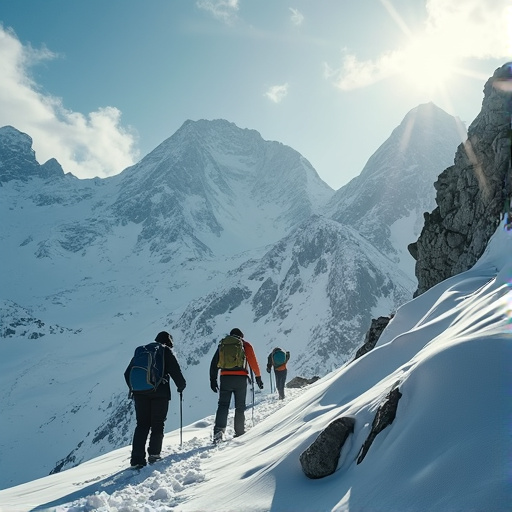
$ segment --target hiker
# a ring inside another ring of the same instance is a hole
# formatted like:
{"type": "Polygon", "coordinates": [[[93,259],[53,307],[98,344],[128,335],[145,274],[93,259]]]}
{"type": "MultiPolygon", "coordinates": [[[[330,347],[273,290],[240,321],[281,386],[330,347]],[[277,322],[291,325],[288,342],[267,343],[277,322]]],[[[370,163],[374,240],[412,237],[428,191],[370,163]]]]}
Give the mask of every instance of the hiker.
{"type": "Polygon", "coordinates": [[[276,389],[278,389],[279,399],[284,399],[285,397],[284,389],[286,380],[287,372],[286,364],[291,356],[289,351],[284,352],[280,347],[275,347],[268,357],[266,370],[270,375],[272,366],[274,369],[276,389]]]}
{"type": "Polygon", "coordinates": [[[245,434],[245,415],[247,384],[249,377],[248,366],[255,375],[256,383],[259,389],[263,389],[263,384],[258,363],[252,345],[243,339],[244,335],[240,329],[234,328],[227,337],[223,338],[213,356],[210,367],[210,383],[212,391],[219,394],[218,406],[216,414],[214,430],[214,444],[221,440],[226,428],[229,409],[232,393],[234,397],[235,410],[234,423],[235,437],[245,434]],[[217,376],[220,368],[220,389],[217,382],[217,376]]]}
{"type": "Polygon", "coordinates": [[[172,350],[173,346],[173,338],[168,332],[162,331],[155,337],[155,342],[144,347],[140,347],[135,351],[146,348],[160,351],[161,357],[155,356],[155,360],[162,363],[160,370],[162,379],[154,390],[144,391],[133,389],[130,376],[134,367],[134,356],[124,374],[126,382],[130,388],[134,402],[137,422],[133,438],[131,458],[130,462],[132,468],[140,468],[146,465],[146,442],[150,431],[148,450],[148,462],[151,464],[161,459],[161,452],[164,433],[164,424],[167,415],[171,393],[169,381],[169,376],[173,380],[177,388],[177,392],[181,394],[186,386],[186,381],[182,374],[179,364],[172,350]]]}

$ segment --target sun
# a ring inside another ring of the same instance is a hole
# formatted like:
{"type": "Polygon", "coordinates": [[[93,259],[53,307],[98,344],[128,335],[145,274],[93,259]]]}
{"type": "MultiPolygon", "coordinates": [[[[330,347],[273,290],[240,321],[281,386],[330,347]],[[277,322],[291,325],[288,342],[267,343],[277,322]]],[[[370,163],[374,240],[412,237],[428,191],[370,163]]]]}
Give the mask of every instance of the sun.
{"type": "Polygon", "coordinates": [[[412,41],[408,47],[400,51],[397,60],[397,71],[400,78],[406,86],[417,92],[430,95],[443,91],[453,78],[456,70],[455,59],[449,47],[443,46],[438,42],[423,38],[419,38],[412,41]]]}
{"type": "Polygon", "coordinates": [[[460,38],[454,37],[453,31],[439,30],[438,23],[427,23],[425,29],[420,31],[413,31],[404,20],[389,0],[380,0],[390,16],[395,22],[401,31],[405,35],[404,46],[398,49],[385,59],[391,74],[398,75],[408,88],[413,92],[431,95],[444,91],[456,72],[456,65],[459,57],[465,53],[464,43],[460,38]]]}

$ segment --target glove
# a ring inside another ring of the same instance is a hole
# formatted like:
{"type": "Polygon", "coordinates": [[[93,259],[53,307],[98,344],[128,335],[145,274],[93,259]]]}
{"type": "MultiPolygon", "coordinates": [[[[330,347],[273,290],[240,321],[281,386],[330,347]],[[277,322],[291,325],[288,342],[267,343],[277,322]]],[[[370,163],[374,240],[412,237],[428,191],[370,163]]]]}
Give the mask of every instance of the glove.
{"type": "Polygon", "coordinates": [[[216,380],[211,380],[210,385],[211,388],[214,393],[217,393],[218,391],[218,385],[216,380]]]}
{"type": "Polygon", "coordinates": [[[178,393],[182,393],[184,390],[186,386],[186,384],[182,385],[184,386],[178,387],[177,386],[177,391],[178,393]]]}
{"type": "Polygon", "coordinates": [[[267,373],[271,373],[271,368],[269,367],[266,368],[267,373]]]}
{"type": "Polygon", "coordinates": [[[262,380],[260,376],[256,376],[256,382],[259,388],[259,389],[263,389],[264,386],[262,380]]]}

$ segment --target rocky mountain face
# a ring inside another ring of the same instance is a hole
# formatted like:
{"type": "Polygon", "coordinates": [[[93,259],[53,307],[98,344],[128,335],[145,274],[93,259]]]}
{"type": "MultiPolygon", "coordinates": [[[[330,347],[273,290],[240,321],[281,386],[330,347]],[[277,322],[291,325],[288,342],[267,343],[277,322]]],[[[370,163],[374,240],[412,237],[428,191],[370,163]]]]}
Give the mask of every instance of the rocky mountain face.
{"type": "Polygon", "coordinates": [[[5,126],[0,128],[0,185],[5,182],[15,179],[26,181],[31,177],[49,178],[54,177],[60,177],[64,174],[61,166],[55,159],[51,159],[41,166],[37,161],[32,146],[32,138],[26,134],[23,134],[11,126],[5,126]]]}
{"type": "Polygon", "coordinates": [[[482,109],[469,128],[466,142],[458,148],[454,164],[442,172],[435,183],[437,207],[430,213],[425,213],[425,225],[418,240],[408,248],[416,261],[416,274],[418,281],[417,295],[422,293],[443,280],[470,268],[483,253],[505,210],[510,211],[510,202],[512,195],[511,152],[511,133],[512,93],[510,85],[512,81],[511,65],[507,64],[496,70],[485,85],[482,109]]]}
{"type": "Polygon", "coordinates": [[[187,363],[196,365],[204,355],[212,352],[218,341],[219,318],[230,318],[234,324],[237,318],[246,318],[252,329],[260,333],[259,339],[268,340],[269,351],[277,344],[285,344],[293,350],[293,372],[303,376],[323,375],[339,365],[339,361],[346,361],[361,342],[374,314],[379,311],[393,311],[401,304],[410,299],[412,281],[354,229],[321,216],[315,215],[269,249],[262,258],[248,261],[228,274],[224,283],[209,294],[191,302],[179,316],[171,315],[167,318],[181,338],[203,340],[187,351],[187,363]]]}
{"type": "MultiPolygon", "coordinates": [[[[322,376],[347,361],[361,344],[373,318],[389,314],[412,296],[416,283],[397,256],[408,244],[377,237],[379,230],[392,235],[398,221],[413,218],[417,200],[409,201],[406,194],[399,198],[403,207],[396,216],[390,213],[398,200],[392,187],[376,195],[380,180],[392,169],[394,179],[403,185],[415,164],[410,152],[429,152],[420,144],[430,139],[410,132],[401,152],[402,168],[395,152],[399,137],[365,167],[365,179],[336,194],[324,183],[304,157],[283,144],[263,140],[255,130],[242,130],[225,120],[188,122],[136,165],[109,179],[80,180],[63,172],[56,160],[38,165],[28,136],[8,126],[0,130],[0,215],[2,219],[0,290],[0,362],[0,384],[7,390],[0,398],[0,407],[9,419],[0,424],[0,458],[12,469],[0,484],[10,485],[70,467],[130,442],[134,422],[122,374],[136,346],[153,340],[156,333],[165,328],[173,333],[177,355],[187,379],[187,421],[203,418],[213,405],[206,379],[211,356],[220,337],[237,325],[254,344],[261,367],[272,348],[278,343],[291,351],[289,378],[322,376]],[[370,214],[364,210],[365,185],[372,200],[370,214]],[[17,467],[16,461],[28,459],[35,452],[39,460],[17,467]],[[371,215],[381,216],[371,231],[371,215]],[[367,228],[360,232],[357,219],[367,228]],[[359,213],[351,214],[350,204],[359,213]]],[[[430,133],[422,113],[413,116],[417,133],[430,133]]],[[[419,180],[414,191],[417,199],[431,190],[419,180]]],[[[173,428],[173,412],[169,413],[168,428],[173,428]]]]}
{"type": "Polygon", "coordinates": [[[435,205],[432,184],[446,166],[453,163],[455,149],[465,138],[466,132],[459,119],[451,116],[432,103],[420,105],[409,112],[391,135],[371,157],[360,174],[339,190],[328,203],[325,213],[336,221],[353,227],[393,261],[400,263],[403,270],[414,276],[414,261],[405,249],[407,245],[417,239],[423,225],[423,212],[432,210],[435,205]]]}

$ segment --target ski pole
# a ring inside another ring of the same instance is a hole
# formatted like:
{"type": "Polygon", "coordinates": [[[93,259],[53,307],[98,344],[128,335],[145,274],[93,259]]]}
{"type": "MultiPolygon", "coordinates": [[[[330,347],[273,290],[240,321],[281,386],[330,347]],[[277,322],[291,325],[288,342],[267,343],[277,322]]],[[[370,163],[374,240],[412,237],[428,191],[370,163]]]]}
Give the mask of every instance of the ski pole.
{"type": "Polygon", "coordinates": [[[270,392],[272,395],[273,391],[273,385],[272,378],[272,374],[270,371],[269,375],[270,381],[270,392]]]}
{"type": "Polygon", "coordinates": [[[183,392],[180,392],[180,446],[182,446],[182,422],[183,424],[182,417],[183,419],[182,410],[183,396],[183,392]]]}

